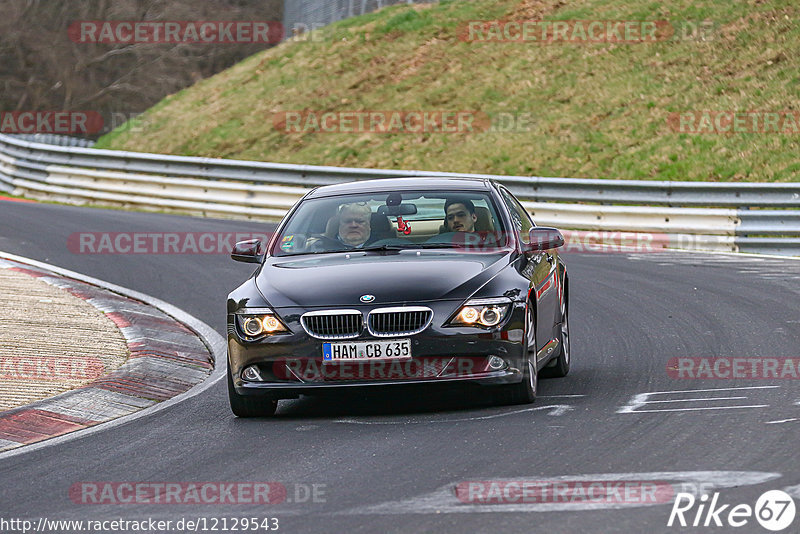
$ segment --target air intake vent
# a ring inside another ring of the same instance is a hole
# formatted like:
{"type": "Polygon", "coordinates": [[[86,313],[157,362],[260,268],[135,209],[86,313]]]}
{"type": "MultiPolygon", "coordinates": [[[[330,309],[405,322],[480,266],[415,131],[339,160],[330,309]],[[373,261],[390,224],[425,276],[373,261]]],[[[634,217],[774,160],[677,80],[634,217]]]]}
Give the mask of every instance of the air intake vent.
{"type": "Polygon", "coordinates": [[[309,312],[301,315],[301,324],[307,333],[314,338],[329,340],[346,339],[356,338],[360,335],[363,329],[363,317],[361,312],[357,310],[325,310],[321,311],[309,312]]]}
{"type": "Polygon", "coordinates": [[[369,333],[377,337],[392,337],[416,334],[424,330],[432,321],[433,313],[430,308],[419,306],[409,307],[379,308],[370,312],[368,322],[369,333]]]}

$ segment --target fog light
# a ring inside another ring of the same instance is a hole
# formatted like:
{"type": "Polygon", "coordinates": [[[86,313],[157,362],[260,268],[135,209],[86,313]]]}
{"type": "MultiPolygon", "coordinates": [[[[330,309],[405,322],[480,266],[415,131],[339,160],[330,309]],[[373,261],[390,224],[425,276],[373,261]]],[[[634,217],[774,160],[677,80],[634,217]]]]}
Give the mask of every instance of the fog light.
{"type": "Polygon", "coordinates": [[[243,371],[242,376],[245,380],[250,381],[263,381],[262,375],[261,375],[260,371],[256,365],[249,366],[243,371]]]}
{"type": "Polygon", "coordinates": [[[491,356],[489,359],[489,367],[493,370],[498,370],[503,369],[506,365],[505,361],[501,358],[496,356],[491,356]]]}

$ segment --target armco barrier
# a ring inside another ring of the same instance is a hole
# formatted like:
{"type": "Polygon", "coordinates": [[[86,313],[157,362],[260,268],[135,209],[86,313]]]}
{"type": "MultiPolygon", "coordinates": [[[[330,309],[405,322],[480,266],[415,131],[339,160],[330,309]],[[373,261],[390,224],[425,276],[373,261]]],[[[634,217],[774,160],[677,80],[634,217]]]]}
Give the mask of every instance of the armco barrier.
{"type": "Polygon", "coordinates": [[[364,14],[386,6],[403,3],[407,4],[420,3],[431,3],[438,0],[285,0],[283,8],[283,19],[287,38],[297,33],[310,30],[342,19],[364,14]]]}
{"type": "Polygon", "coordinates": [[[22,140],[52,145],[77,147],[90,148],[95,144],[93,140],[58,134],[51,134],[37,133],[35,134],[14,134],[13,137],[22,140]]]}
{"type": "Polygon", "coordinates": [[[269,220],[279,219],[310,187],[347,181],[394,177],[465,177],[488,178],[501,182],[520,198],[539,224],[567,229],[658,233],[676,236],[675,247],[800,255],[800,183],[782,184],[637,181],[506,176],[296,165],[150,154],[42,144],[0,134],[0,190],[26,196],[82,204],[90,203],[212,216],[269,220]]]}

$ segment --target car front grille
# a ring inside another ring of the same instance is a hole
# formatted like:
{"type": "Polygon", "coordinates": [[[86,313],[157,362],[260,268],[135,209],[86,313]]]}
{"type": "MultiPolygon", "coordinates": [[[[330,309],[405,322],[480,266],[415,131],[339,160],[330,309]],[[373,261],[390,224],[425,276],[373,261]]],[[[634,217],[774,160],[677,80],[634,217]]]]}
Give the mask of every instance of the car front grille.
{"type": "Polygon", "coordinates": [[[310,312],[301,315],[301,324],[306,332],[311,336],[320,339],[349,339],[358,337],[361,333],[363,329],[363,317],[361,312],[357,310],[326,310],[322,311],[310,312]]]}
{"type": "Polygon", "coordinates": [[[368,330],[374,337],[391,337],[416,334],[424,330],[432,322],[433,313],[430,308],[419,306],[407,307],[381,308],[370,311],[368,319],[368,330]]]}

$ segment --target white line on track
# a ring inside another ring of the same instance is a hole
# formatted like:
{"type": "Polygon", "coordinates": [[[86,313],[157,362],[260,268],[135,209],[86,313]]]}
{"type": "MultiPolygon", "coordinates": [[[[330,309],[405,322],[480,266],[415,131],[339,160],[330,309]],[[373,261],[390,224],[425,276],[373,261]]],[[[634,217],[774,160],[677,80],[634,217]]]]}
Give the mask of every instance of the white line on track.
{"type": "Polygon", "coordinates": [[[741,387],[721,388],[705,389],[683,390],[668,391],[654,392],[648,393],[651,394],[685,393],[703,392],[724,391],[742,390],[763,389],[772,389],[781,387],[776,385],[768,385],[766,386],[753,386],[741,387]]]}
{"type": "Polygon", "coordinates": [[[759,408],[769,407],[769,405],[742,405],[740,406],[709,407],[685,408],[666,409],[650,410],[638,410],[631,412],[625,412],[628,413],[656,413],[667,412],[690,411],[711,410],[734,409],[759,408]]]}
{"type": "Polygon", "coordinates": [[[659,400],[645,401],[649,404],[658,403],[685,402],[700,402],[705,401],[728,400],[737,400],[746,399],[749,397],[743,397],[721,397],[701,398],[679,399],[659,400]]]}
{"type": "Polygon", "coordinates": [[[466,422],[491,419],[528,412],[547,410],[553,410],[547,415],[552,416],[560,416],[575,408],[569,405],[557,404],[558,405],[540,406],[484,416],[480,416],[452,419],[435,419],[413,420],[381,421],[374,421],[354,419],[350,418],[333,420],[334,423],[345,424],[374,425],[396,425],[419,424],[433,424],[459,422],[466,422]]]}
{"type": "Polygon", "coordinates": [[[800,419],[796,418],[789,418],[791,419],[778,420],[765,422],[765,424],[779,424],[783,423],[796,421],[800,421],[800,419]]]}
{"type": "MultiPolygon", "coordinates": [[[[628,508],[672,504],[672,498],[659,502],[592,502],[587,500],[578,502],[518,502],[483,504],[462,502],[456,495],[455,489],[460,480],[438,488],[428,493],[420,494],[406,499],[356,507],[338,512],[337,515],[390,515],[470,513],[575,511],[628,508]]],[[[727,488],[760,484],[780,478],[780,473],[745,471],[689,471],[677,472],[611,473],[548,477],[539,475],[514,477],[514,479],[489,477],[481,475],[471,480],[486,482],[532,481],[538,484],[565,482],[599,482],[646,483],[663,482],[672,486],[674,493],[691,488],[702,488],[706,492],[714,488],[727,488]]]]}
{"type": "MultiPolygon", "coordinates": [[[[800,257],[752,253],[744,252],[710,251],[675,249],[668,249],[656,254],[671,254],[678,256],[682,254],[706,256],[714,256],[705,259],[701,258],[701,260],[710,261],[717,261],[721,263],[734,263],[738,261],[748,261],[753,262],[765,259],[795,261],[800,261],[800,257]]],[[[636,256],[636,259],[652,258],[654,254],[633,254],[630,256],[636,256]]],[[[776,264],[780,262],[771,262],[776,264]]]]}
{"type": "Polygon", "coordinates": [[[707,392],[730,391],[772,389],[781,387],[776,385],[771,385],[767,386],[751,386],[724,388],[719,388],[687,390],[662,391],[642,393],[634,395],[628,403],[617,410],[617,413],[624,414],[649,413],[677,411],[692,411],[726,409],[747,408],[757,408],[768,407],[768,405],[746,405],[719,407],[677,408],[671,409],[645,410],[639,410],[648,404],[670,402],[677,402],[693,400],[697,401],[714,400],[740,400],[748,397],[736,397],[699,399],[677,399],[651,400],[652,396],[657,395],[662,395],[707,392]]]}
{"type": "Polygon", "coordinates": [[[792,486],[784,488],[783,491],[796,498],[800,499],[800,485],[795,485],[797,486],[792,486]]]}

